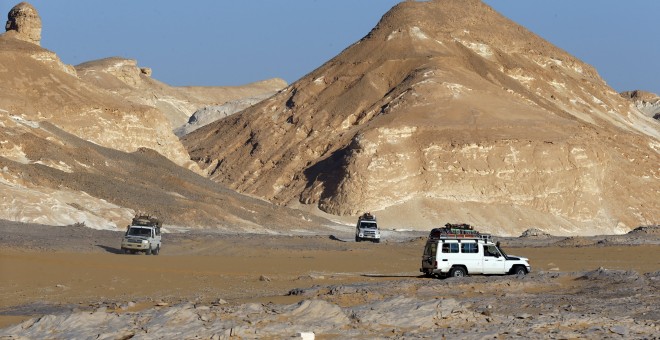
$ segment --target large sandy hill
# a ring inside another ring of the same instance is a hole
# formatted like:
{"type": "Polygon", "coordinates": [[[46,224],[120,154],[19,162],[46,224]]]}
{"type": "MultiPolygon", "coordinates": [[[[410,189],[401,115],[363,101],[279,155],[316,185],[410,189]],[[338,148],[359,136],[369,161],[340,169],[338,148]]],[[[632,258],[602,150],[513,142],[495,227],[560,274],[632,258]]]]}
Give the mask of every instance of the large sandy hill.
{"type": "Polygon", "coordinates": [[[467,222],[503,234],[517,234],[533,225],[557,234],[621,233],[641,224],[651,223],[660,216],[659,132],[657,122],[645,115],[609,87],[591,67],[506,18],[479,1],[445,0],[420,2],[406,1],[392,8],[366,37],[268,100],[189,134],[183,141],[191,155],[212,179],[239,191],[283,205],[304,206],[336,215],[355,215],[365,211],[377,211],[384,225],[427,228],[449,220],[467,222]]]}

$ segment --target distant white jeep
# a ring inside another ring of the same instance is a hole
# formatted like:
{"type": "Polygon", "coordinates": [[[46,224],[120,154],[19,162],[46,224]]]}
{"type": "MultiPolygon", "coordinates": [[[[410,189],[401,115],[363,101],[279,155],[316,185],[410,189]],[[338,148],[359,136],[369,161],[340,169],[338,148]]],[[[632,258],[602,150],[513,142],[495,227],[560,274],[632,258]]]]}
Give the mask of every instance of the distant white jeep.
{"type": "Polygon", "coordinates": [[[370,213],[365,213],[359,217],[356,225],[355,234],[355,241],[358,242],[365,240],[369,240],[373,242],[380,243],[381,239],[381,235],[380,230],[377,223],[376,217],[370,213]]]}
{"type": "Polygon", "coordinates": [[[506,274],[525,275],[531,271],[531,267],[527,258],[508,255],[496,244],[491,241],[489,235],[475,233],[471,234],[438,234],[435,238],[432,232],[425,245],[420,271],[429,277],[434,276],[442,277],[447,276],[461,277],[471,274],[489,274],[502,275],[506,274]]]}
{"type": "Polygon", "coordinates": [[[160,253],[161,245],[161,223],[158,219],[148,216],[136,216],[128,227],[121,243],[121,248],[124,253],[129,253],[144,252],[148,255],[157,255],[160,253]]]}

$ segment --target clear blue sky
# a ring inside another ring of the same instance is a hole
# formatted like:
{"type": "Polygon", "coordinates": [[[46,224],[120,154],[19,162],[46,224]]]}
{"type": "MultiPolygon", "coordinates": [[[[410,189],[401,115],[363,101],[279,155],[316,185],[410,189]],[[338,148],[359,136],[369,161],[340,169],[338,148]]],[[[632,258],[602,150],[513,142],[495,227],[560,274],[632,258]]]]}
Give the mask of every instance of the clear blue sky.
{"type": "MultiPolygon", "coordinates": [[[[215,86],[238,85],[278,76],[291,83],[318,67],[369,32],[376,24],[382,15],[399,1],[395,0],[314,0],[256,1],[194,0],[190,1],[156,0],[62,0],[31,0],[43,19],[42,46],[56,52],[65,63],[73,64],[113,56],[137,59],[140,66],[152,68],[154,78],[172,85],[192,85],[215,86]]],[[[660,0],[536,0],[484,0],[494,9],[554,44],[595,67],[608,84],[617,91],[641,89],[660,94],[660,0]]],[[[6,14],[18,1],[0,0],[0,12],[6,14]]]]}

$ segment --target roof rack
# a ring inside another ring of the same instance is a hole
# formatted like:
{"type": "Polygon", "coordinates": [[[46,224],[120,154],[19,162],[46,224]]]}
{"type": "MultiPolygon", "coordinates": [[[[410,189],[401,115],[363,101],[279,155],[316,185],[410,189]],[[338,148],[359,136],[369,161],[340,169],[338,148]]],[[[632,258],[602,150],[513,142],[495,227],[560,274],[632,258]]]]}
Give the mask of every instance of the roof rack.
{"type": "Polygon", "coordinates": [[[492,241],[492,236],[489,234],[481,233],[476,230],[471,226],[467,224],[453,224],[447,223],[444,227],[440,228],[433,228],[428,236],[429,240],[452,239],[467,239],[488,241],[492,241]]]}

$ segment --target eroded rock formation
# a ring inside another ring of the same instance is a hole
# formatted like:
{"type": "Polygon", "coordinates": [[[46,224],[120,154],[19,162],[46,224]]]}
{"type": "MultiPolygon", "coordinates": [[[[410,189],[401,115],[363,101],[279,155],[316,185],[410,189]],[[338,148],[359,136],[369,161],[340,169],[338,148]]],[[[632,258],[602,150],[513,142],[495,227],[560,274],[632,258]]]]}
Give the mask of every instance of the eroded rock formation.
{"type": "Polygon", "coordinates": [[[26,2],[21,2],[12,8],[8,14],[8,19],[5,26],[6,31],[13,31],[17,32],[16,37],[34,44],[40,45],[42,25],[40,16],[35,8],[30,4],[26,2]]]}

